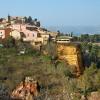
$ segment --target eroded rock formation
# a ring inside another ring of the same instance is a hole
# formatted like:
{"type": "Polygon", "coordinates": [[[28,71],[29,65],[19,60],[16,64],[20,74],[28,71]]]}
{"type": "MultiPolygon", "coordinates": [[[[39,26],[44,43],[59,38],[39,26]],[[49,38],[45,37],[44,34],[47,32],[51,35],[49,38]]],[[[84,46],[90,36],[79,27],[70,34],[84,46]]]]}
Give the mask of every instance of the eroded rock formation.
{"type": "Polygon", "coordinates": [[[59,43],[61,44],[57,44],[57,48],[58,56],[59,59],[64,60],[66,61],[68,65],[72,66],[74,70],[77,75],[77,76],[81,74],[82,73],[84,69],[83,65],[82,56],[81,49],[79,44],[75,44],[71,43],[66,44],[62,43],[63,44],[59,43]]]}
{"type": "Polygon", "coordinates": [[[26,77],[24,81],[19,84],[16,88],[17,89],[14,89],[11,95],[11,98],[15,100],[17,99],[18,100],[33,100],[33,97],[38,95],[38,85],[37,81],[35,81],[30,77],[26,77]]]}

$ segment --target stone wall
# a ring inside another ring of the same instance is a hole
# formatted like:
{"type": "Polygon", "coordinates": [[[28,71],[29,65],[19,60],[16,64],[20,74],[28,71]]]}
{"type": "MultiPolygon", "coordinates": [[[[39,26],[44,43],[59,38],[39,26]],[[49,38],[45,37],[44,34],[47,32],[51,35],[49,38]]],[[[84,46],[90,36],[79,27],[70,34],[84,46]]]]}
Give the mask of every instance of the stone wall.
{"type": "Polygon", "coordinates": [[[57,48],[58,56],[59,59],[64,60],[66,61],[68,65],[72,66],[76,74],[79,75],[83,72],[84,69],[83,64],[82,55],[80,45],[78,44],[68,43],[70,44],[57,44],[57,48]]]}

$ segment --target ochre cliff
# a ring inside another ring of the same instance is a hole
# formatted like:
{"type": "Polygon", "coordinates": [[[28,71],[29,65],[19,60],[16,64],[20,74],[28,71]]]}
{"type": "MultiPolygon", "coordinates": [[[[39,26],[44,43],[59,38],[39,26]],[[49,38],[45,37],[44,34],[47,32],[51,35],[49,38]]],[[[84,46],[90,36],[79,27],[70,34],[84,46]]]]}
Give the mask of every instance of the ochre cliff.
{"type": "Polygon", "coordinates": [[[81,49],[79,43],[78,45],[76,44],[69,43],[67,44],[57,44],[57,46],[58,58],[62,60],[65,60],[69,66],[70,64],[71,68],[72,66],[76,75],[80,75],[83,71],[84,70],[82,56],[81,49]]]}

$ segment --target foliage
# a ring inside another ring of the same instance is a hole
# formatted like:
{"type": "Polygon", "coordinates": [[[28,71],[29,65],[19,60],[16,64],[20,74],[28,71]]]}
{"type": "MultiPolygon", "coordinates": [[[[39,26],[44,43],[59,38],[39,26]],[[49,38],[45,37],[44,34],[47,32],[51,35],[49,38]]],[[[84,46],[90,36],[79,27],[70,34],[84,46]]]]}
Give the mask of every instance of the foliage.
{"type": "Polygon", "coordinates": [[[48,55],[52,58],[50,59],[55,59],[57,56],[56,44],[52,42],[48,42],[48,43],[45,48],[48,53],[48,55]]]}
{"type": "Polygon", "coordinates": [[[73,36],[74,41],[85,42],[98,43],[100,42],[100,34],[91,34],[93,35],[87,34],[82,34],[79,36],[73,36]]]}
{"type": "Polygon", "coordinates": [[[37,18],[36,18],[33,20],[31,16],[27,17],[25,15],[24,19],[26,24],[28,23],[28,24],[37,26],[38,27],[42,26],[41,25],[40,20],[39,22],[37,18]]]}
{"type": "Polygon", "coordinates": [[[7,86],[6,85],[2,83],[1,85],[0,83],[0,100],[10,100],[9,90],[7,86]]]}
{"type": "Polygon", "coordinates": [[[73,75],[72,71],[70,67],[67,67],[65,71],[64,69],[64,72],[65,76],[69,78],[73,78],[74,77],[74,73],[73,75]]]}
{"type": "Polygon", "coordinates": [[[28,23],[31,23],[32,21],[32,17],[30,15],[27,20],[28,23]]]}
{"type": "MultiPolygon", "coordinates": [[[[81,91],[84,95],[87,95],[89,93],[93,91],[97,91],[98,90],[98,85],[100,86],[99,82],[98,84],[95,84],[95,81],[97,81],[98,78],[100,77],[97,74],[98,73],[98,69],[97,69],[95,64],[92,64],[90,67],[85,69],[84,74],[80,77],[80,79],[78,80],[79,81],[79,87],[81,89],[81,91]],[[95,77],[98,77],[97,79],[95,77]]],[[[96,83],[97,83],[97,82],[96,83]]]]}
{"type": "Polygon", "coordinates": [[[8,48],[14,47],[15,45],[15,39],[11,36],[7,37],[3,42],[3,45],[8,48]]]}
{"type": "MultiPolygon", "coordinates": [[[[46,45],[45,49],[48,53],[48,55],[44,55],[39,52],[39,51],[35,49],[28,43],[23,43],[23,41],[16,41],[16,46],[14,47],[5,48],[0,48],[0,76],[3,80],[4,77],[4,80],[0,81],[2,84],[2,82],[8,87],[10,92],[14,89],[16,85],[18,85],[25,76],[30,76],[32,77],[39,82],[40,88],[40,94],[38,98],[42,98],[41,100],[48,98],[53,99],[57,99],[68,100],[66,99],[80,100],[80,95],[84,94],[85,95],[86,95],[91,92],[94,91],[100,90],[100,69],[98,69],[95,63],[92,63],[90,67],[89,65],[89,68],[86,68],[82,76],[75,78],[73,74],[73,69],[72,71],[71,66],[68,66],[66,62],[62,61],[59,61],[57,57],[56,46],[54,43],[50,42],[46,45]],[[24,48],[26,51],[27,52],[23,55],[18,55],[18,51],[22,50],[24,48]],[[77,95],[80,94],[79,96],[77,95]]],[[[86,45],[86,48],[82,47],[85,53],[89,53],[89,55],[95,53],[97,56],[98,57],[99,52],[98,47],[92,45],[92,44],[85,43],[81,46],[86,45]],[[86,51],[87,49],[88,51],[88,52],[86,51]]]]}
{"type": "Polygon", "coordinates": [[[25,23],[28,23],[28,19],[25,15],[24,20],[25,18],[25,23]]]}
{"type": "Polygon", "coordinates": [[[93,61],[97,66],[98,64],[97,68],[98,67],[100,66],[98,65],[100,61],[99,58],[100,60],[100,47],[96,45],[94,45],[91,43],[86,42],[82,42],[81,45],[84,59],[84,62],[85,66],[89,67],[93,61]]]}

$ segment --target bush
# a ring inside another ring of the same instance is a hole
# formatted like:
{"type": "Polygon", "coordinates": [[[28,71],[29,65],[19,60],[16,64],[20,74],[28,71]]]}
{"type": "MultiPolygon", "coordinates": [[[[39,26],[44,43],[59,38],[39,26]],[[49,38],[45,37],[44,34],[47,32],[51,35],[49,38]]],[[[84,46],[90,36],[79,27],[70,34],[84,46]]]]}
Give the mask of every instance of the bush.
{"type": "Polygon", "coordinates": [[[15,39],[11,36],[7,37],[3,42],[3,45],[8,48],[15,47],[15,39]]]}
{"type": "Polygon", "coordinates": [[[0,84],[0,100],[10,100],[9,90],[7,86],[3,84],[0,84]]]}

